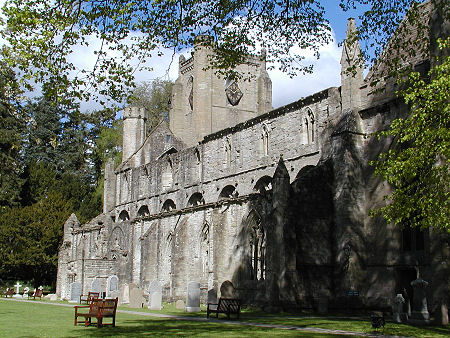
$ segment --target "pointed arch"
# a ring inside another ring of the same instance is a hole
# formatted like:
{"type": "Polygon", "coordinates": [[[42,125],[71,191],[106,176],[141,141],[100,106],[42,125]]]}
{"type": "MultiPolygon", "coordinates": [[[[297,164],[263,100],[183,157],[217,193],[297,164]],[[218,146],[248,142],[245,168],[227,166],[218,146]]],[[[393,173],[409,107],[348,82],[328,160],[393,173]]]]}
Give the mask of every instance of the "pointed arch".
{"type": "Polygon", "coordinates": [[[249,251],[249,256],[250,260],[249,265],[250,275],[250,279],[255,280],[265,280],[265,271],[266,265],[265,261],[266,245],[266,233],[262,223],[260,215],[254,210],[251,210],[248,215],[246,221],[247,227],[247,231],[249,235],[248,239],[249,251]]]}
{"type": "Polygon", "coordinates": [[[264,122],[262,126],[261,137],[261,147],[262,151],[261,152],[262,156],[267,156],[269,153],[269,134],[270,130],[267,124],[265,123],[264,122]]]}
{"type": "Polygon", "coordinates": [[[172,187],[173,183],[173,164],[171,159],[169,158],[168,158],[164,168],[164,170],[162,174],[162,187],[165,191],[166,190],[172,187]]]}

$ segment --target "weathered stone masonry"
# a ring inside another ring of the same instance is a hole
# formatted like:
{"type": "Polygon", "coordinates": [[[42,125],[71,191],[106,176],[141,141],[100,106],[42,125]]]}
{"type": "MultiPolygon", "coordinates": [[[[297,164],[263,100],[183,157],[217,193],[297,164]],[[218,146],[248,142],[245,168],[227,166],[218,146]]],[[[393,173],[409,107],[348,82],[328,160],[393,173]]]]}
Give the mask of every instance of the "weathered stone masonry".
{"type": "MultiPolygon", "coordinates": [[[[344,47],[342,61],[342,86],[325,90],[275,110],[271,108],[271,86],[263,58],[255,58],[256,66],[246,66],[240,71],[253,72],[255,81],[243,83],[220,79],[211,71],[205,71],[208,49],[197,46],[191,59],[180,58],[180,73],[174,87],[169,127],[164,121],[145,136],[146,111],[130,107],[124,111],[124,154],[122,164],[116,169],[110,161],[105,170],[104,213],[82,226],[73,214],[64,227],[64,240],[59,253],[57,292],[61,298],[68,298],[72,281],[82,282],[83,292],[90,291],[94,279],[106,290],[108,276],[116,275],[121,286],[132,283],[145,290],[154,279],[162,283],[164,300],[185,299],[188,281],[200,281],[203,302],[212,288],[218,291],[225,280],[233,281],[238,296],[247,303],[258,304],[268,308],[295,308],[315,306],[318,298],[327,297],[332,307],[389,306],[397,291],[409,283],[414,266],[419,266],[423,277],[435,284],[429,296],[436,301],[444,289],[447,267],[439,264],[445,252],[441,234],[421,233],[423,245],[412,250],[404,250],[405,234],[378,218],[369,218],[368,211],[384,203],[382,197],[390,188],[373,174],[373,168],[368,164],[389,144],[367,136],[387,126],[395,117],[407,114],[407,108],[395,99],[392,90],[375,95],[362,77],[362,69],[357,69],[356,77],[349,77],[344,70],[353,64],[360,47],[356,44],[344,47]],[[440,242],[437,249],[431,243],[440,242]]],[[[349,30],[355,29],[354,22],[349,20],[349,30]]]]}

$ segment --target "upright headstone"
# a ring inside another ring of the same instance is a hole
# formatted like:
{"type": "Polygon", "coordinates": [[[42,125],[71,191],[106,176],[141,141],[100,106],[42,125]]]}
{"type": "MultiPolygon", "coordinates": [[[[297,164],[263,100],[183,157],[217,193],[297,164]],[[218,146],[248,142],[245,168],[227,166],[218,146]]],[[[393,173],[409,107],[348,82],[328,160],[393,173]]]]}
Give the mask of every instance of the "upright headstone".
{"type": "Polygon", "coordinates": [[[70,298],[69,302],[72,303],[76,303],[80,301],[80,297],[82,293],[82,286],[80,282],[74,282],[70,284],[70,298]]]}
{"type": "Polygon", "coordinates": [[[155,280],[151,282],[151,283],[148,290],[149,294],[149,297],[148,308],[152,310],[161,310],[162,308],[162,287],[159,281],[155,280]]]}
{"type": "MultiPolygon", "coordinates": [[[[108,277],[107,282],[107,291],[106,297],[108,298],[113,297],[113,295],[117,294],[119,283],[118,277],[114,275],[112,275],[108,277]],[[113,294],[111,293],[116,292],[113,294]]],[[[117,296],[118,298],[118,295],[117,296]]]]}
{"type": "Polygon", "coordinates": [[[130,301],[130,295],[129,290],[130,292],[130,286],[126,283],[120,287],[120,293],[122,295],[118,298],[121,299],[121,304],[128,304],[130,301]]]}
{"type": "Polygon", "coordinates": [[[207,299],[207,303],[217,304],[218,300],[217,299],[217,291],[214,287],[213,289],[208,290],[207,299]]]}
{"type": "Polygon", "coordinates": [[[23,298],[27,298],[28,297],[29,287],[25,287],[23,293],[23,298]]]}
{"type": "Polygon", "coordinates": [[[221,284],[220,291],[220,296],[224,298],[234,298],[234,287],[231,281],[227,280],[221,284]]]}
{"type": "Polygon", "coordinates": [[[94,278],[93,282],[92,280],[90,291],[92,292],[96,292],[100,293],[102,291],[101,286],[101,282],[99,278],[94,278]]]}
{"type": "Polygon", "coordinates": [[[449,325],[448,309],[447,304],[443,303],[440,303],[435,313],[435,323],[438,325],[444,326],[449,325]]]}
{"type": "Polygon", "coordinates": [[[130,284],[129,289],[129,306],[133,308],[142,308],[142,307],[145,302],[144,294],[143,290],[142,290],[134,284],[130,284]]]}
{"type": "Polygon", "coordinates": [[[407,320],[407,314],[403,312],[403,308],[404,306],[405,300],[402,294],[397,294],[395,298],[394,299],[393,318],[394,322],[400,323],[406,320],[407,320]]]}
{"type": "Polygon", "coordinates": [[[418,273],[418,278],[410,283],[413,288],[413,304],[412,308],[411,317],[409,320],[410,323],[416,325],[424,325],[430,322],[430,318],[429,313],[427,308],[426,289],[428,282],[422,279],[418,273]]]}
{"type": "Polygon", "coordinates": [[[176,309],[185,309],[185,304],[183,300],[177,300],[176,303],[176,309]]]}
{"type": "Polygon", "coordinates": [[[187,298],[185,311],[188,312],[196,312],[201,311],[200,304],[200,284],[201,283],[192,281],[188,283],[187,290],[187,298]]]}

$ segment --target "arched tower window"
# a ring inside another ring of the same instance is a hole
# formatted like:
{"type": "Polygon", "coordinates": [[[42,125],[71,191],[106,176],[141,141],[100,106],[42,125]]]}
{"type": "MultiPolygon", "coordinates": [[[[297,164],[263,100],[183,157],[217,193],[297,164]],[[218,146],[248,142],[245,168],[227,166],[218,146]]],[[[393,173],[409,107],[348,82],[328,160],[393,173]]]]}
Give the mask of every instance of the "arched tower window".
{"type": "Polygon", "coordinates": [[[265,124],[263,124],[261,137],[262,143],[262,154],[263,156],[267,156],[269,152],[269,127],[265,124]]]}
{"type": "Polygon", "coordinates": [[[173,181],[173,166],[172,162],[169,158],[162,174],[162,185],[163,189],[168,189],[172,187],[173,181]]]}
{"type": "Polygon", "coordinates": [[[313,112],[308,108],[303,118],[303,126],[302,130],[303,136],[303,144],[311,144],[315,142],[316,135],[315,134],[315,118],[313,112]]]}
{"type": "Polygon", "coordinates": [[[250,279],[255,280],[265,280],[265,259],[266,239],[266,235],[259,216],[254,210],[249,215],[247,219],[249,238],[250,264],[250,279]]]}
{"type": "Polygon", "coordinates": [[[228,167],[229,166],[231,165],[231,152],[232,148],[231,147],[231,143],[229,137],[226,137],[224,141],[224,165],[228,167]]]}
{"type": "Polygon", "coordinates": [[[201,259],[202,269],[204,275],[206,278],[209,271],[209,250],[210,252],[209,245],[209,230],[210,232],[209,223],[205,222],[202,228],[202,230],[200,236],[201,249],[200,255],[201,259]]]}
{"type": "Polygon", "coordinates": [[[187,84],[188,93],[188,102],[191,110],[193,110],[193,76],[189,76],[187,84]]]}

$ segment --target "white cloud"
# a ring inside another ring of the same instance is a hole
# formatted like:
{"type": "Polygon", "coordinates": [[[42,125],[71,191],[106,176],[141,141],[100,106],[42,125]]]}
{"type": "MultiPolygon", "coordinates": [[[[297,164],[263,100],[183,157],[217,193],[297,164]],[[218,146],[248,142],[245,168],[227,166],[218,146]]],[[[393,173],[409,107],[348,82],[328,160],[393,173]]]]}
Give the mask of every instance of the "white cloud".
{"type": "Polygon", "coordinates": [[[314,70],[312,74],[301,75],[291,78],[285,73],[277,69],[269,71],[269,75],[272,81],[273,95],[273,105],[275,108],[295,101],[301,98],[318,92],[327,88],[340,85],[340,65],[341,49],[334,38],[329,44],[320,48],[320,59],[316,60],[309,52],[302,54],[306,56],[305,63],[310,62],[314,65],[314,70]]]}

